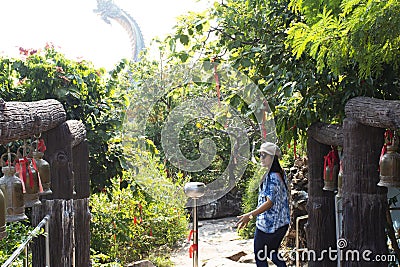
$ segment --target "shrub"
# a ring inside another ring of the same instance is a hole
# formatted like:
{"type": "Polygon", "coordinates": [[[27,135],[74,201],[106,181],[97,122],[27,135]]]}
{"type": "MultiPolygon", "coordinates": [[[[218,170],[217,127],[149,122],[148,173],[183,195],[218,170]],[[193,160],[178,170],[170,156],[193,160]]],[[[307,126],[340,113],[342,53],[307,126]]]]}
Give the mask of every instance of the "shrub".
{"type": "MultiPolygon", "coordinates": [[[[6,223],[6,228],[7,236],[0,241],[0,262],[4,263],[20,245],[26,239],[29,234],[33,229],[28,220],[25,221],[6,223]]],[[[22,260],[24,256],[22,252],[19,257],[15,260],[11,266],[22,266],[22,260]]]]}
{"type": "Polygon", "coordinates": [[[187,234],[188,219],[184,209],[186,199],[182,190],[178,186],[182,181],[173,182],[167,177],[162,164],[158,164],[158,159],[145,152],[137,151],[135,158],[136,168],[132,168],[130,172],[125,172],[121,180],[113,179],[110,187],[106,191],[91,196],[91,210],[92,214],[91,227],[91,246],[93,250],[92,257],[103,263],[112,262],[128,263],[145,258],[155,251],[166,251],[187,234]]]}
{"type": "MultiPolygon", "coordinates": [[[[249,212],[257,208],[258,196],[260,180],[265,171],[266,170],[262,168],[258,168],[254,171],[254,175],[247,180],[245,187],[244,193],[242,199],[242,205],[243,213],[249,212]]],[[[247,239],[253,238],[255,230],[255,219],[252,219],[246,227],[238,231],[240,237],[247,239]]]]}

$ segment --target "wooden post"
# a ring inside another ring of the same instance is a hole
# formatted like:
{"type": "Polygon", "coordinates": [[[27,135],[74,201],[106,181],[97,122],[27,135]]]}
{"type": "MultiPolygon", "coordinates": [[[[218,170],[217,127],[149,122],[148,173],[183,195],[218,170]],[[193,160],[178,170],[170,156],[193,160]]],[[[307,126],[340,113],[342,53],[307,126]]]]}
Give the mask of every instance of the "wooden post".
{"type": "MultiPolygon", "coordinates": [[[[31,212],[36,215],[32,219],[32,224],[36,226],[46,214],[50,214],[49,226],[50,230],[49,236],[50,242],[51,266],[69,267],[73,266],[75,237],[74,232],[74,214],[73,187],[72,148],[71,146],[73,138],[67,123],[65,122],[44,134],[47,149],[45,153],[45,159],[50,163],[52,194],[48,195],[42,196],[42,205],[35,206],[31,212]],[[37,214],[42,216],[38,218],[37,214]]],[[[36,267],[46,266],[41,263],[44,258],[44,240],[42,238],[35,241],[36,252],[33,249],[33,266],[36,267]]]]}
{"type": "Polygon", "coordinates": [[[75,146],[72,148],[73,158],[73,165],[75,185],[74,205],[75,217],[75,261],[76,259],[75,266],[90,266],[90,226],[91,214],[89,208],[89,204],[90,186],[88,165],[89,157],[88,144],[86,139],[75,146]]]}
{"type": "Polygon", "coordinates": [[[379,179],[379,159],[383,142],[384,129],[367,126],[360,123],[352,119],[346,118],[343,125],[344,139],[343,170],[343,217],[344,225],[343,232],[347,245],[344,250],[342,258],[344,259],[343,266],[387,266],[388,262],[380,262],[372,261],[376,255],[388,255],[387,240],[385,231],[387,198],[387,188],[377,186],[379,179]],[[360,257],[359,261],[352,261],[350,257],[352,253],[348,252],[349,257],[345,256],[347,251],[358,251],[360,257]],[[368,249],[372,253],[366,255],[371,259],[370,261],[363,259],[362,253],[368,249]]]}
{"type": "MultiPolygon", "coordinates": [[[[336,248],[335,215],[334,193],[332,192],[323,190],[323,177],[324,157],[330,150],[330,146],[319,143],[314,138],[309,136],[307,144],[308,165],[309,171],[308,193],[309,195],[307,206],[308,220],[306,227],[307,246],[309,251],[311,250],[315,252],[316,257],[319,258],[322,252],[329,249],[329,247],[336,248]]],[[[336,262],[331,260],[327,257],[320,261],[312,258],[310,253],[310,261],[308,262],[308,266],[336,266],[336,262]]]]}
{"type": "MultiPolygon", "coordinates": [[[[56,200],[43,200],[41,205],[34,206],[32,210],[32,222],[35,226],[42,220],[45,215],[50,214],[49,226],[50,250],[50,266],[56,266],[65,267],[78,266],[73,264],[74,256],[74,242],[75,244],[74,235],[74,201],[72,200],[54,199],[56,200]]],[[[41,267],[45,266],[45,246],[44,237],[35,238],[34,244],[32,247],[32,267],[41,267]]]]}

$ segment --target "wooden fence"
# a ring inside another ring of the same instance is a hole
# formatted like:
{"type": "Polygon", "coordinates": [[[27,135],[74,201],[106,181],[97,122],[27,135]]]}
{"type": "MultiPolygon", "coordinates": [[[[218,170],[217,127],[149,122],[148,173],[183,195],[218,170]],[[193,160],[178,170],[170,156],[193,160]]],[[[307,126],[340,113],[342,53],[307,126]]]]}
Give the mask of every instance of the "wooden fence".
{"type": "MultiPolygon", "coordinates": [[[[61,103],[52,99],[33,102],[5,102],[0,100],[0,145],[15,141],[30,138],[36,135],[41,134],[46,144],[47,149],[44,156],[51,166],[51,186],[52,194],[41,196],[41,205],[35,205],[32,209],[32,226],[37,225],[46,215],[50,215],[49,223],[50,253],[50,266],[90,266],[90,223],[89,198],[90,190],[88,165],[89,159],[89,153],[85,127],[82,122],[74,120],[66,121],[66,113],[61,103]]],[[[45,267],[45,242],[44,237],[37,237],[32,246],[33,267],[45,267]]]]}

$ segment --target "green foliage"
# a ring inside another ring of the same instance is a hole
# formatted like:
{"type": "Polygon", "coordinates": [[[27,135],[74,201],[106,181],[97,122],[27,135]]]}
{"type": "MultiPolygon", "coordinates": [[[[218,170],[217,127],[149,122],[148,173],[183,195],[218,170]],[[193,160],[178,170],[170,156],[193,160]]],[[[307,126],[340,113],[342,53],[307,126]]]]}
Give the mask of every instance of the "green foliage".
{"type": "MultiPolygon", "coordinates": [[[[124,264],[139,260],[160,251],[165,254],[169,253],[169,249],[187,233],[187,215],[184,209],[186,199],[181,188],[176,184],[166,177],[163,166],[158,163],[158,159],[152,157],[150,152],[143,152],[135,150],[134,160],[137,167],[137,173],[125,172],[122,180],[114,179],[111,186],[105,192],[91,195],[91,210],[92,214],[91,227],[91,237],[92,259],[102,263],[119,263],[124,264]]],[[[183,182],[179,180],[179,184],[183,182]]]]}
{"type": "Polygon", "coordinates": [[[332,1],[307,1],[291,0],[291,7],[306,17],[304,22],[294,23],[288,32],[289,36],[288,43],[293,46],[295,54],[297,58],[306,53],[316,60],[319,72],[327,68],[337,75],[343,73],[348,66],[357,68],[360,78],[379,77],[387,70],[387,65],[391,65],[394,71],[398,71],[399,65],[400,53],[398,49],[400,40],[400,3],[396,1],[343,0],[331,7],[332,1]],[[315,9],[315,2],[319,2],[321,8],[315,9]]]}
{"type": "MultiPolygon", "coordinates": [[[[7,236],[0,241],[0,262],[4,263],[21,244],[25,241],[27,237],[33,229],[30,225],[28,221],[22,221],[20,222],[6,223],[6,228],[7,236]]],[[[13,262],[12,266],[21,266],[24,255],[22,254],[13,262]]]]}
{"type": "Polygon", "coordinates": [[[96,190],[109,183],[109,178],[122,174],[122,168],[120,162],[122,154],[121,146],[116,136],[116,131],[121,128],[124,109],[126,102],[124,94],[120,94],[128,87],[126,83],[127,77],[122,68],[117,68],[108,76],[103,69],[96,70],[90,62],[83,61],[79,62],[67,59],[64,55],[56,51],[52,45],[48,45],[41,51],[20,49],[22,58],[0,58],[0,97],[6,101],[34,101],[46,99],[56,99],[62,103],[67,113],[67,119],[82,120],[86,126],[90,152],[90,175],[92,183],[92,187],[96,190]]]}
{"type": "MultiPolygon", "coordinates": [[[[399,1],[358,1],[354,0],[316,1],[311,0],[273,1],[231,1],[216,2],[208,11],[183,17],[176,27],[176,33],[167,39],[169,46],[173,51],[167,59],[171,62],[180,62],[178,54],[188,54],[186,61],[207,60],[213,59],[230,64],[251,78],[263,92],[274,115],[277,133],[281,145],[286,145],[305,136],[307,127],[316,120],[330,123],[341,123],[344,117],[344,106],[349,99],[359,95],[387,99],[398,99],[400,90],[398,70],[399,54],[398,46],[399,38],[399,1]],[[179,38],[183,33],[190,38],[182,43],[179,38]],[[195,26],[203,25],[200,32],[193,30],[195,26]]],[[[222,94],[228,103],[234,105],[237,100],[230,91],[222,94]]]]}
{"type": "MultiPolygon", "coordinates": [[[[258,167],[253,176],[248,179],[246,183],[245,190],[242,199],[242,207],[243,213],[247,213],[257,208],[259,188],[263,174],[265,173],[265,169],[258,167]]],[[[239,236],[245,239],[253,238],[255,230],[255,219],[252,219],[246,227],[238,231],[239,236]]]]}

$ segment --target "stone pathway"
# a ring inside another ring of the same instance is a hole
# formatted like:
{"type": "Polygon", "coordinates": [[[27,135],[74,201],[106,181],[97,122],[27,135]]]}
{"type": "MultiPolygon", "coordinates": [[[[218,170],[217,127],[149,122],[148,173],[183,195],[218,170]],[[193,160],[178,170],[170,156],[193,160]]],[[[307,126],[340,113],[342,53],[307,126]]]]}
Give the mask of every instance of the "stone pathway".
{"type": "MultiPolygon", "coordinates": [[[[236,217],[227,217],[229,218],[207,220],[199,221],[199,267],[238,267],[255,266],[253,248],[253,239],[245,240],[240,238],[236,231],[236,217]]],[[[193,259],[189,258],[189,248],[192,243],[185,242],[181,247],[173,252],[171,259],[175,265],[175,267],[188,267],[193,266],[193,259]]]]}

